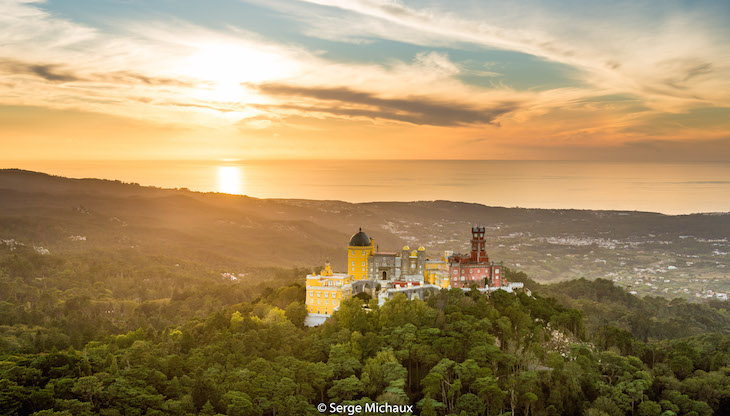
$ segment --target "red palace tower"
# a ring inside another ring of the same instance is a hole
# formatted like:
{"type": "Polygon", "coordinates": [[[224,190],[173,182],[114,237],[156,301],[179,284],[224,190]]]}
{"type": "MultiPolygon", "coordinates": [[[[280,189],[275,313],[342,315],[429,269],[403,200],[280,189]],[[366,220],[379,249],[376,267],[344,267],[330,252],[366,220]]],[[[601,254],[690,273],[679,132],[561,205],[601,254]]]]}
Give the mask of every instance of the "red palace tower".
{"type": "Polygon", "coordinates": [[[458,254],[449,257],[449,273],[452,287],[466,288],[470,287],[474,284],[481,288],[486,287],[501,287],[507,284],[502,275],[502,267],[501,263],[490,262],[489,258],[486,252],[485,230],[485,226],[474,226],[472,229],[471,252],[469,256],[458,254]]]}

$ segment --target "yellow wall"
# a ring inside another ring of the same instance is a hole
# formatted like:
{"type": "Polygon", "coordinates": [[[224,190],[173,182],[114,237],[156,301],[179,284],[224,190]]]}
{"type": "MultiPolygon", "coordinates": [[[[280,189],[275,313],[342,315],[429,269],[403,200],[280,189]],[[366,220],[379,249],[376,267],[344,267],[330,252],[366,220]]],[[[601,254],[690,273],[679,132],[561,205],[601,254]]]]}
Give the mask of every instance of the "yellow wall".
{"type": "Polygon", "coordinates": [[[369,258],[374,254],[373,246],[372,244],[368,246],[348,246],[348,274],[352,275],[355,280],[360,280],[367,279],[369,258]]]}
{"type": "Polygon", "coordinates": [[[435,284],[437,271],[428,269],[424,272],[424,279],[426,283],[431,284],[435,284]]]}
{"type": "Polygon", "coordinates": [[[427,261],[425,265],[424,279],[427,283],[437,285],[443,288],[448,288],[450,285],[450,277],[448,271],[448,264],[443,256],[440,261],[427,261]]]}
{"type": "Polygon", "coordinates": [[[450,286],[450,276],[448,272],[449,271],[440,271],[440,275],[438,280],[436,284],[438,285],[442,288],[449,288],[450,286]]]}
{"type": "Polygon", "coordinates": [[[306,281],[306,298],[305,303],[309,313],[315,313],[331,315],[343,300],[352,296],[351,281],[351,276],[335,275],[328,264],[327,264],[321,275],[308,275],[306,281]]]}
{"type": "Polygon", "coordinates": [[[448,288],[450,284],[449,275],[447,271],[435,269],[430,270],[426,270],[424,274],[425,280],[427,283],[436,285],[442,288],[448,288]]]}
{"type": "Polygon", "coordinates": [[[317,313],[331,315],[344,299],[351,297],[351,288],[348,286],[344,288],[340,287],[316,286],[308,286],[307,289],[306,304],[309,313],[317,313]]]}

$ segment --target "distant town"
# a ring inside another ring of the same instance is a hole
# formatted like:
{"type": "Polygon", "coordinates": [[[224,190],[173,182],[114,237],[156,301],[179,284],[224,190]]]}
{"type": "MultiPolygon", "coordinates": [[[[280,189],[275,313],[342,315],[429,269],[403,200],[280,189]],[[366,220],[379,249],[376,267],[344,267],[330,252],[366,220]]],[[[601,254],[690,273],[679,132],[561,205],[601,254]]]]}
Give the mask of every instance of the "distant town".
{"type": "MultiPolygon", "coordinates": [[[[631,293],[640,296],[660,296],[668,299],[679,297],[695,303],[713,299],[723,301],[730,295],[730,243],[719,227],[715,229],[701,226],[702,221],[719,220],[727,216],[718,214],[702,214],[691,217],[698,222],[695,226],[664,223],[655,218],[640,220],[642,213],[610,212],[555,211],[549,221],[545,218],[536,218],[532,221],[511,219],[492,222],[485,228],[491,255],[540,282],[560,281],[581,278],[593,279],[600,278],[611,280],[631,293]]],[[[433,225],[427,228],[405,221],[390,221],[388,231],[407,241],[430,241],[432,247],[462,246],[460,230],[470,222],[463,220],[448,220],[444,218],[435,220],[433,225]]],[[[690,217],[675,217],[679,221],[689,221],[690,217]]]]}

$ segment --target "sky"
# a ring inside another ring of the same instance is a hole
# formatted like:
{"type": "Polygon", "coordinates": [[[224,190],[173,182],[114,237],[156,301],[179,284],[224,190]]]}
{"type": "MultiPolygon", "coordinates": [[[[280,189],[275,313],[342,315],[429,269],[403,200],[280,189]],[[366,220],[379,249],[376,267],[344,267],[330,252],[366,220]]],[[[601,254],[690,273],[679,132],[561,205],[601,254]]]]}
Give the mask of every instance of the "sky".
{"type": "Polygon", "coordinates": [[[0,159],[6,160],[371,159],[603,160],[620,161],[730,161],[730,5],[728,1],[556,1],[244,0],[0,0],[0,159]]]}

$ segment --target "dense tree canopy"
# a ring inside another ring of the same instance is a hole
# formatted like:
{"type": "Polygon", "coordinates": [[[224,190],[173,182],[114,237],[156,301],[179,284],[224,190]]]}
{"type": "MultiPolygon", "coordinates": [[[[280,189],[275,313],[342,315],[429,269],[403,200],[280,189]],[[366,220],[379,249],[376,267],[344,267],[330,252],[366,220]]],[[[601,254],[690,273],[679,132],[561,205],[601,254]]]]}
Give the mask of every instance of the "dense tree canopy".
{"type": "Polygon", "coordinates": [[[270,287],[220,282],[220,275],[199,265],[174,263],[170,259],[138,257],[123,253],[73,256],[63,259],[15,251],[2,254],[0,268],[0,409],[4,414],[73,415],[219,414],[230,415],[318,415],[318,403],[361,404],[372,402],[415,405],[415,413],[426,415],[693,415],[730,414],[730,337],[726,333],[727,311],[720,305],[701,305],[634,298],[605,281],[576,281],[553,287],[535,285],[535,296],[498,291],[488,296],[475,291],[444,290],[421,301],[397,296],[380,307],[372,300],[365,309],[361,298],[344,301],[339,311],[321,327],[304,328],[304,288],[291,282],[302,270],[268,270],[270,287]],[[702,322],[704,326],[679,339],[661,331],[672,325],[702,322]],[[641,319],[651,322],[646,333],[641,319]]]}

